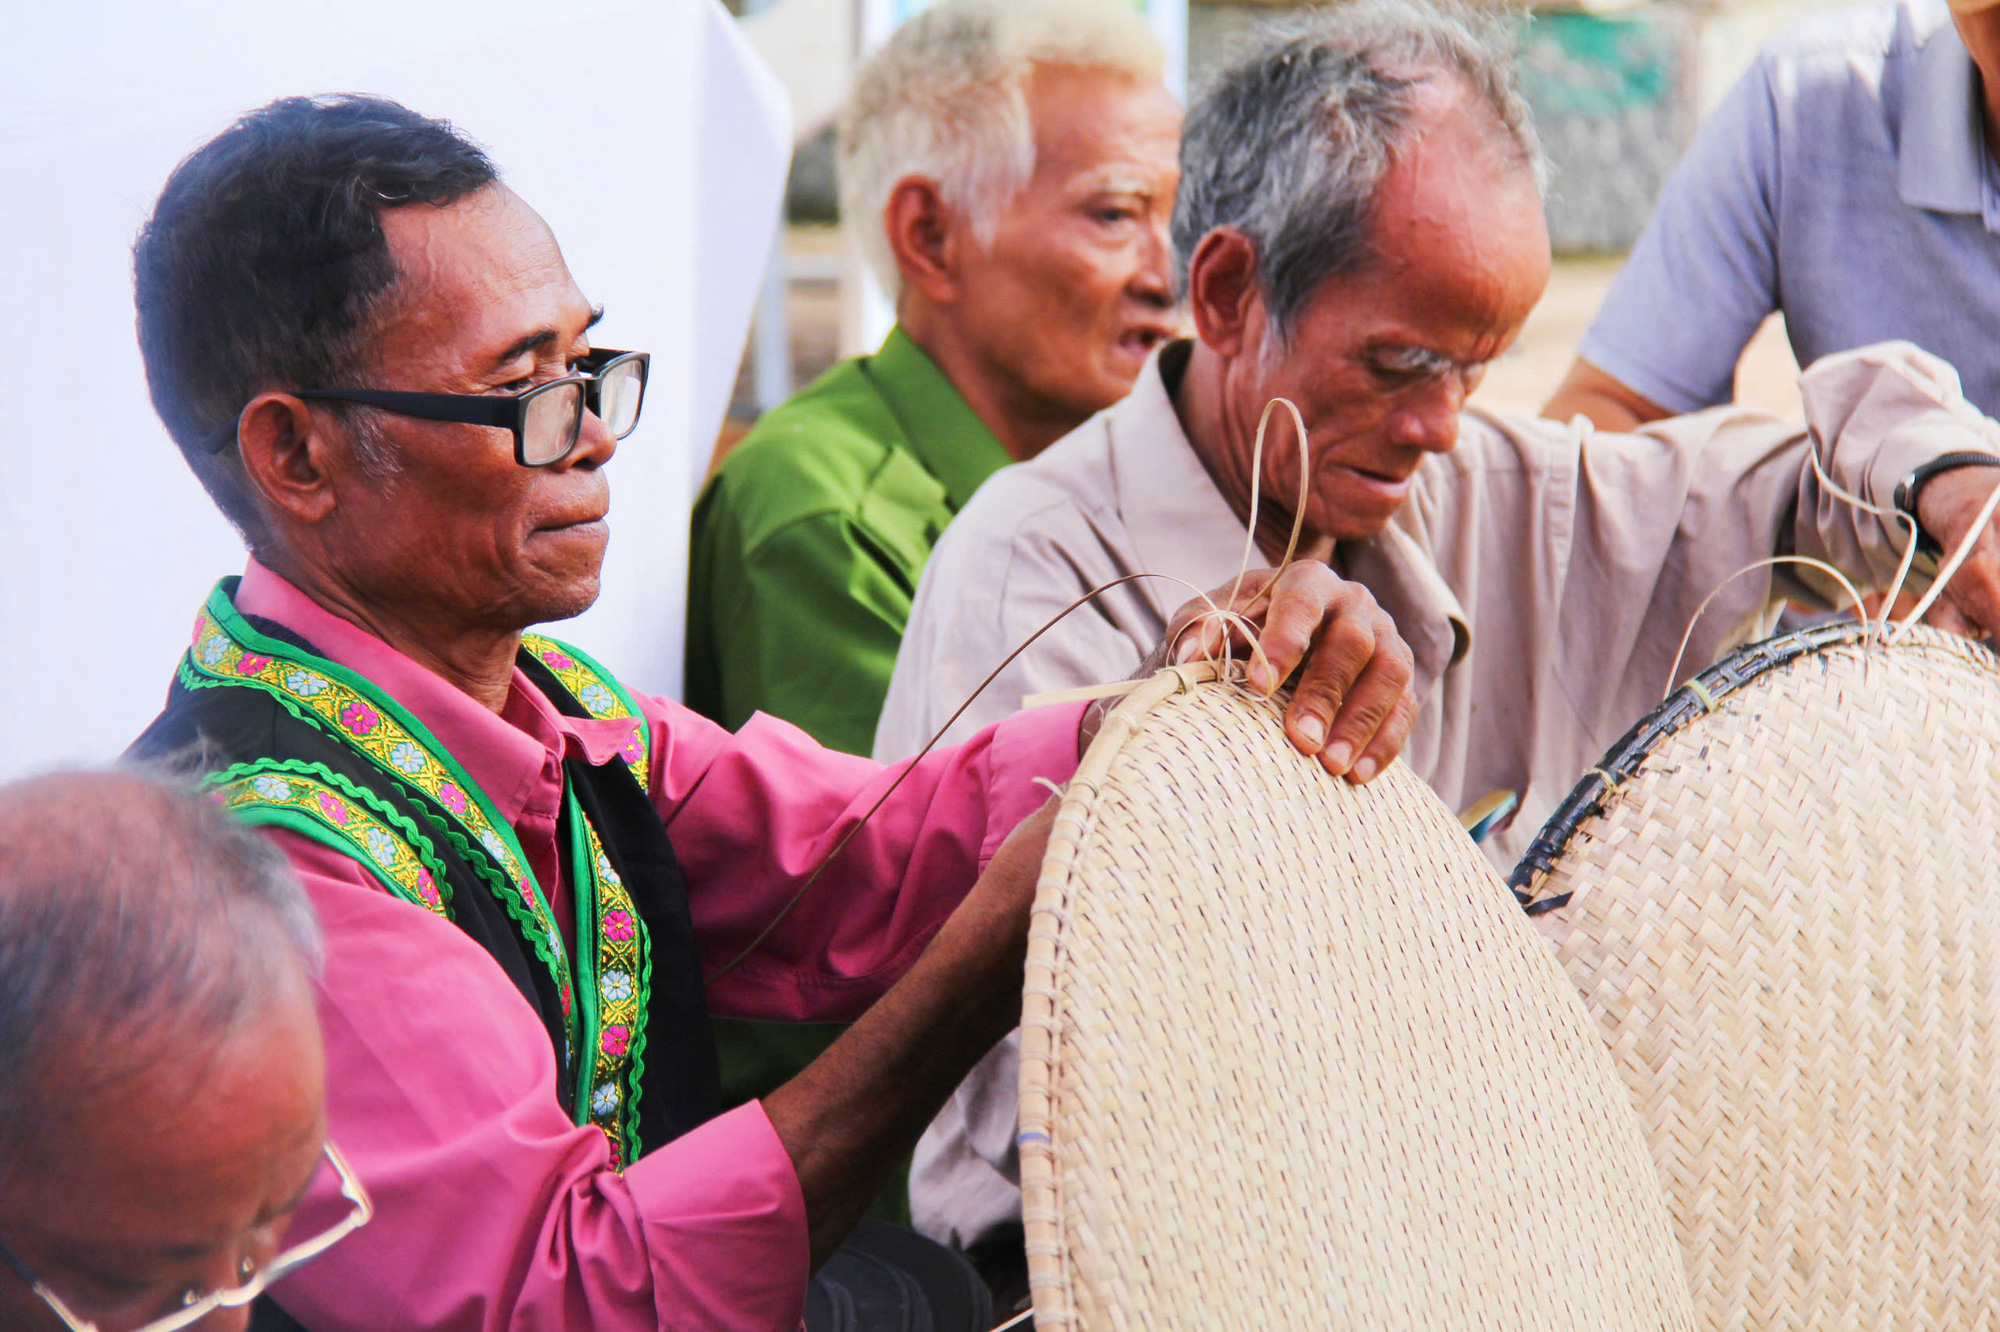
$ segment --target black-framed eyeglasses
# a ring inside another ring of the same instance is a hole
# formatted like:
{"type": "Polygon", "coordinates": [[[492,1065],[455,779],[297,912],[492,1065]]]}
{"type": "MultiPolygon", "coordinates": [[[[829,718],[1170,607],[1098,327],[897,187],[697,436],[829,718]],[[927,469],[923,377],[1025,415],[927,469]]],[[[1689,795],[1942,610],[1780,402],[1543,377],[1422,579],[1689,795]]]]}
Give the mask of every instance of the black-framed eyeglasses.
{"type": "MultiPolygon", "coordinates": [[[[551,466],[564,460],[577,446],[585,409],[599,417],[617,440],[627,437],[638,423],[649,371],[649,353],[596,349],[578,360],[582,371],[512,395],[470,395],[366,389],[308,389],[291,391],[300,398],[354,402],[422,419],[510,430],[517,464],[529,467],[551,466]]],[[[210,452],[218,452],[236,439],[237,423],[233,420],[207,441],[210,452]]]]}
{"type": "MultiPolygon", "coordinates": [[[[322,1147],[323,1158],[334,1170],[349,1211],[330,1228],[280,1254],[259,1270],[244,1259],[237,1268],[238,1286],[204,1292],[195,1288],[184,1293],[180,1309],[145,1324],[136,1332],[179,1332],[196,1324],[219,1308],[236,1308],[253,1302],[266,1288],[316,1258],[374,1217],[373,1202],[345,1159],[329,1139],[322,1147]]],[[[0,1243],[0,1264],[12,1270],[71,1332],[98,1332],[96,1324],[73,1311],[10,1249],[0,1243]]]]}

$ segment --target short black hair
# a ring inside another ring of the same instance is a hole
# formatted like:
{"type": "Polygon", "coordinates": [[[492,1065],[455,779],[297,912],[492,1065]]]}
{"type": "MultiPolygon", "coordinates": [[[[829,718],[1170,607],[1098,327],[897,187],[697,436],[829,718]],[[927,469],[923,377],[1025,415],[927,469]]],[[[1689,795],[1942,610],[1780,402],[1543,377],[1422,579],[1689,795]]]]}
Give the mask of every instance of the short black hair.
{"type": "Polygon", "coordinates": [[[384,97],[343,94],[280,99],[245,115],[176,166],[133,248],[138,338],[154,407],[195,473],[223,512],[255,545],[260,526],[235,449],[213,453],[202,446],[266,388],[334,387],[358,369],[385,295],[397,277],[380,220],[385,209],[421,203],[443,207],[498,180],[498,171],[485,152],[446,121],[428,118],[384,97]]]}

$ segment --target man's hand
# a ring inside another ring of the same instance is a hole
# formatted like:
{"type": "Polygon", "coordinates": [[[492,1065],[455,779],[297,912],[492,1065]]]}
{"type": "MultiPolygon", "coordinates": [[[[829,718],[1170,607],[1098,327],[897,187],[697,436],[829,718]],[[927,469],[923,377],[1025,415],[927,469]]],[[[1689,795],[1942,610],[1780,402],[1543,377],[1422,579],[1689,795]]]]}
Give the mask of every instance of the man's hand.
{"type": "MultiPolygon", "coordinates": [[[[1970,637],[2000,637],[2000,534],[1989,520],[1967,557],[1925,617],[1927,623],[1970,637]]],[[[2000,468],[1970,464],[1934,475],[1921,489],[1918,502],[1920,523],[1939,543],[1948,559],[1963,541],[2000,480],[2000,468]]]]}
{"type": "Polygon", "coordinates": [[[1140,669],[1147,674],[1167,663],[1169,649],[1175,663],[1221,656],[1226,640],[1247,664],[1249,684],[1269,695],[1305,663],[1284,719],[1287,735],[1301,752],[1317,757],[1329,772],[1361,784],[1397,757],[1418,711],[1410,689],[1414,658],[1390,619],[1363,585],[1341,579],[1319,560],[1300,559],[1275,579],[1269,569],[1247,573],[1233,608],[1258,628],[1260,655],[1252,653],[1240,626],[1225,630],[1211,613],[1211,606],[1224,607],[1232,588],[1225,586],[1180,608],[1170,624],[1166,638],[1140,669]]]}
{"type": "Polygon", "coordinates": [[[1034,894],[1059,801],[1051,800],[1010,833],[972,889],[909,971],[806,1069],[762,1100],[766,1115],[793,1162],[806,1205],[815,1268],[833,1251],[874,1197],[889,1170],[907,1153],[965,1074],[1019,1021],[1026,943],[1034,894]]]}

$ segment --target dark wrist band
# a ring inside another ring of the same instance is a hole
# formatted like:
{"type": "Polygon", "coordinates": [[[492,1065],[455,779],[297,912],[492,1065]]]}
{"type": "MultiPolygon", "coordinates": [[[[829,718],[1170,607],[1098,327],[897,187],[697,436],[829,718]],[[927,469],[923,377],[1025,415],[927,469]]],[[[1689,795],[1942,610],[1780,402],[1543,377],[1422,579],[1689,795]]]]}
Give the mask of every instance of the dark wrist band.
{"type": "Polygon", "coordinates": [[[1970,451],[1947,454],[1915,468],[1898,483],[1893,493],[1892,503],[1894,508],[1909,518],[1915,530],[1919,553],[1935,555],[1941,553],[1941,546],[1923,526],[1917,512],[1923,487],[1938,474],[1966,466],[2000,466],[2000,455],[1983,452],[1970,451]]]}

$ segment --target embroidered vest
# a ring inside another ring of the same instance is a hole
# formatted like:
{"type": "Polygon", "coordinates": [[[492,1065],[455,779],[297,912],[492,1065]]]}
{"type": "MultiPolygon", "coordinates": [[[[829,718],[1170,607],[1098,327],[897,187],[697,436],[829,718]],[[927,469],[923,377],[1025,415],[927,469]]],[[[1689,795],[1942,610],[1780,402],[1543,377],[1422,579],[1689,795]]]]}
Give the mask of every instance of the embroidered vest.
{"type": "Polygon", "coordinates": [[[134,757],[196,762],[229,809],[253,824],[286,829],[356,861],[391,895],[451,922],[489,953],[541,1018],[556,1056],[558,1098],[575,1122],[603,1130],[618,1168],[705,1121],[718,1111],[716,1062],[682,873],[648,792],[649,739],[642,713],[622,687],[586,655],[548,638],[524,636],[518,665],[561,713],[577,717],[632,720],[632,734],[616,762],[595,768],[575,757],[565,762],[565,806],[557,828],[574,905],[576,948],[566,949],[545,895],[506,819],[419,721],[368,680],[326,659],[284,627],[240,614],[232,603],[236,579],[224,579],[203,606],[163,712],[132,747],[134,757]]]}

